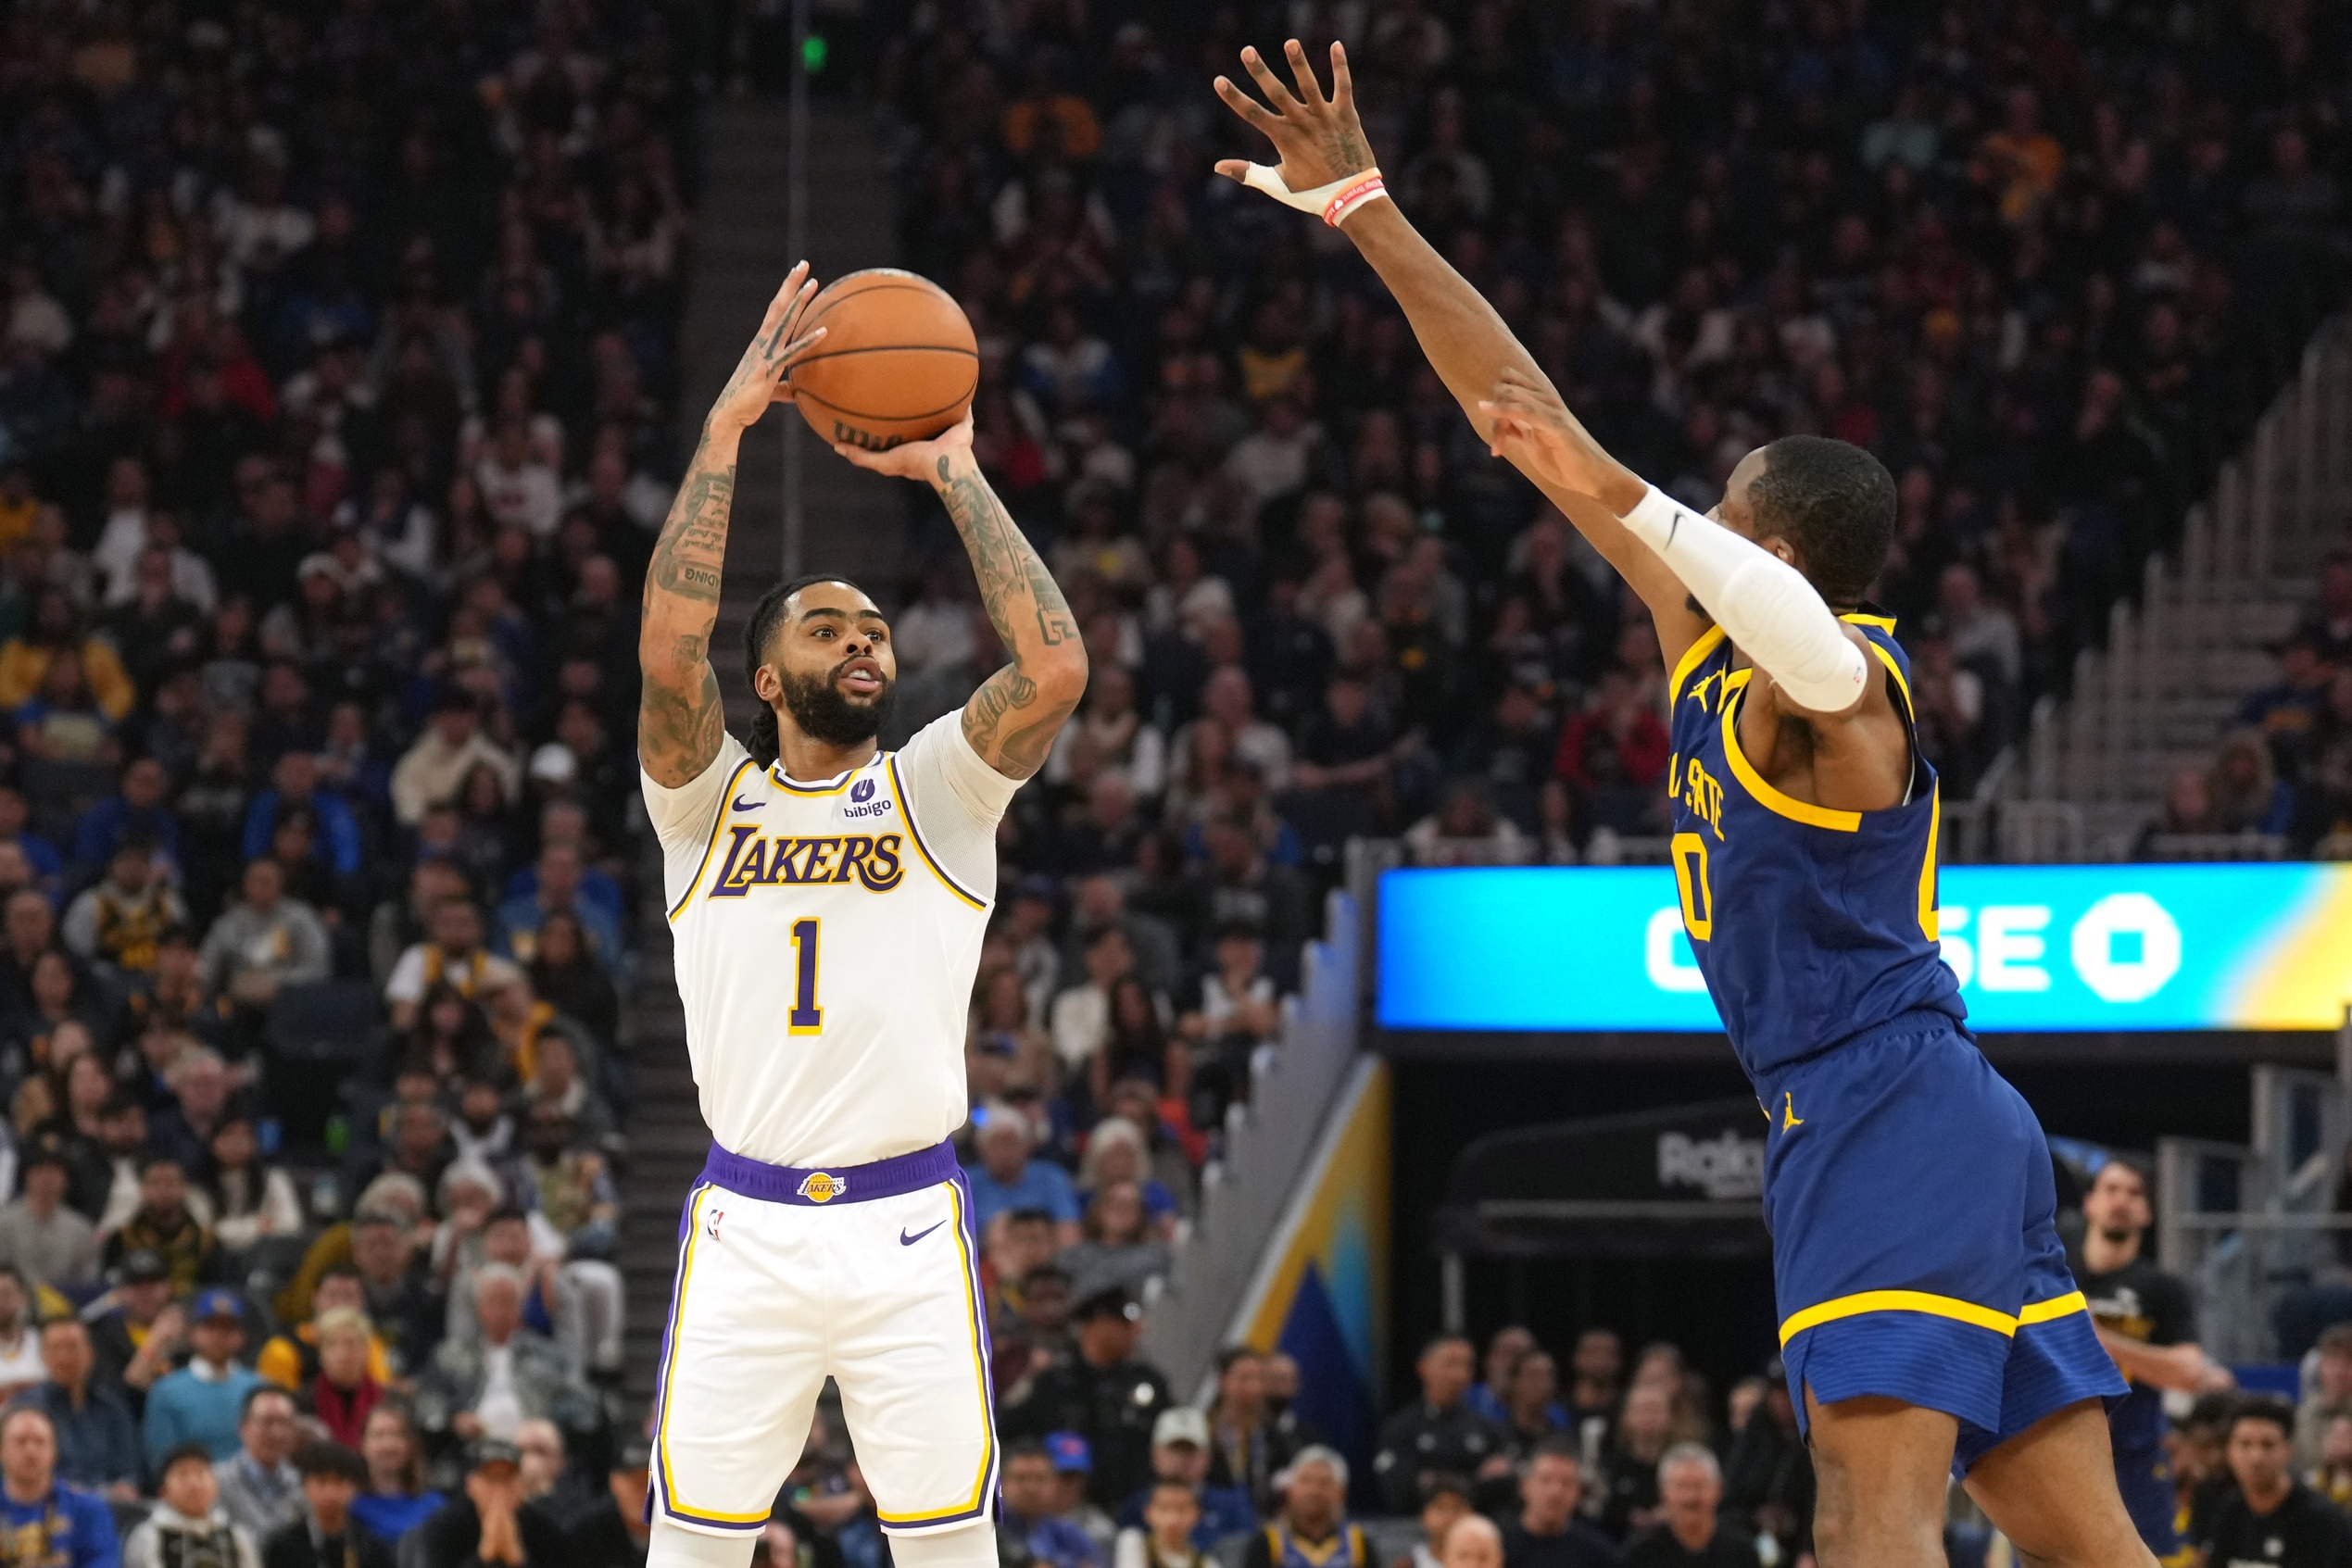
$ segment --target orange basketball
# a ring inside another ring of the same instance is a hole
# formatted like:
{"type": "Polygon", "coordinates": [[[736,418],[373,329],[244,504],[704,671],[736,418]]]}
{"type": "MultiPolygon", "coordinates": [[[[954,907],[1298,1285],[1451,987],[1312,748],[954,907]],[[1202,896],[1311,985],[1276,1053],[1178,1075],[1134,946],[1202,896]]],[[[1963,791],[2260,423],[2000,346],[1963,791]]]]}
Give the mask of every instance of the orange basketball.
{"type": "Polygon", "coordinates": [[[799,408],[811,427],[827,443],[879,450],[936,435],[961,420],[976,389],[978,364],[975,335],[960,307],[945,290],[913,272],[886,268],[858,271],[837,279],[813,297],[795,333],[824,327],[828,333],[812,353],[794,365],[788,376],[799,408]]]}

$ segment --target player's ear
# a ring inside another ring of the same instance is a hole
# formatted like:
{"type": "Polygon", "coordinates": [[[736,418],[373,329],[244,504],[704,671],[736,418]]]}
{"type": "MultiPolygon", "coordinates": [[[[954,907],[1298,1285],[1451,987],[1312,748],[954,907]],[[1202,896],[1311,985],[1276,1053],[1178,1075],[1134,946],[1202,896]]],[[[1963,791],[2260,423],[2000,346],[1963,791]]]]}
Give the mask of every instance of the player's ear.
{"type": "Polygon", "coordinates": [[[762,664],[754,671],[753,684],[755,694],[763,703],[773,705],[782,694],[782,685],[779,672],[774,664],[762,664]]]}

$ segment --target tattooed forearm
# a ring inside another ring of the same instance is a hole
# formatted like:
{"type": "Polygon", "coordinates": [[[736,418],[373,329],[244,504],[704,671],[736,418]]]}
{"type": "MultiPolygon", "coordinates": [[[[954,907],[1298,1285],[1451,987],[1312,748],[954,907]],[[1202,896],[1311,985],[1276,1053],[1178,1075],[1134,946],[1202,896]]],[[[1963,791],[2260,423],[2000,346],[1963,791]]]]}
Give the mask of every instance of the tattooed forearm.
{"type": "Polygon", "coordinates": [[[641,693],[637,746],[646,769],[658,782],[673,788],[696,777],[717,753],[723,731],[722,696],[707,653],[719,606],[739,435],[731,430],[707,430],[659,537],[646,574],[640,632],[641,693]]]}
{"type": "Polygon", "coordinates": [[[963,710],[962,730],[977,752],[1008,776],[1026,778],[1040,769],[1053,739],[1085,688],[1086,657],[1071,608],[1043,562],[995,496],[968,453],[939,459],[935,485],[967,549],[987,614],[1012,663],[985,682],[963,710]]]}

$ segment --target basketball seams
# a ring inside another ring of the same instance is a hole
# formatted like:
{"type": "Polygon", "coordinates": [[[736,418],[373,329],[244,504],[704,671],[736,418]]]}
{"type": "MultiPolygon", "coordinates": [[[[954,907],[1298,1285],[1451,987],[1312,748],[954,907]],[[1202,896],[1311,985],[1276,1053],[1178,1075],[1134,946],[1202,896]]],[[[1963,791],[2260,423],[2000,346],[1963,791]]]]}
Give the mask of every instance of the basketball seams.
{"type": "Polygon", "coordinates": [[[970,325],[951,295],[932,281],[900,269],[872,269],[840,279],[821,294],[802,323],[803,329],[827,322],[847,301],[869,301],[850,320],[831,322],[832,342],[795,364],[790,382],[805,418],[824,436],[828,427],[866,426],[860,438],[913,439],[935,433],[916,428],[967,408],[978,387],[978,352],[970,325]],[[950,356],[962,364],[966,379],[952,397],[919,411],[899,412],[853,406],[828,395],[836,390],[862,404],[868,396],[910,393],[940,396],[939,381],[955,375],[955,368],[928,357],[950,356]],[[860,342],[910,327],[916,333],[960,337],[960,342],[860,342]],[[880,294],[916,295],[920,300],[869,299],[880,294]],[[895,362],[872,356],[908,356],[895,362]],[[829,360],[840,362],[830,373],[824,368],[829,360]]]}

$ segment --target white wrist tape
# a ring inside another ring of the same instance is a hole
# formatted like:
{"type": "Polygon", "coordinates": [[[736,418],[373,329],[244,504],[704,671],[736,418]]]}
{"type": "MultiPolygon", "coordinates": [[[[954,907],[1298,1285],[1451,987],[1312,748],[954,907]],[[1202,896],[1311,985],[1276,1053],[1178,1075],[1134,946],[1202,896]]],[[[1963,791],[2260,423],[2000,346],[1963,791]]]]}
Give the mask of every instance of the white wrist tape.
{"type": "Polygon", "coordinates": [[[1375,200],[1386,198],[1385,182],[1376,166],[1309,190],[1294,192],[1289,189],[1276,167],[1251,163],[1242,182],[1295,209],[1316,214],[1335,228],[1358,209],[1375,200]]]}
{"type": "Polygon", "coordinates": [[[1870,662],[1812,585],[1797,571],[1769,552],[1652,488],[1623,520],[1629,529],[1664,560],[1736,645],[1802,708],[1813,712],[1835,714],[1849,710],[1864,693],[1870,662]]]}

